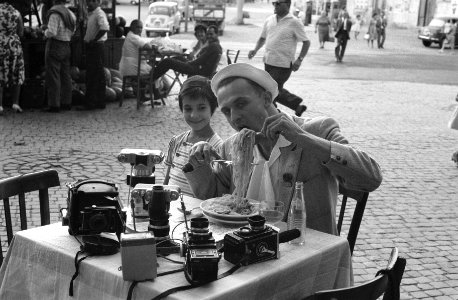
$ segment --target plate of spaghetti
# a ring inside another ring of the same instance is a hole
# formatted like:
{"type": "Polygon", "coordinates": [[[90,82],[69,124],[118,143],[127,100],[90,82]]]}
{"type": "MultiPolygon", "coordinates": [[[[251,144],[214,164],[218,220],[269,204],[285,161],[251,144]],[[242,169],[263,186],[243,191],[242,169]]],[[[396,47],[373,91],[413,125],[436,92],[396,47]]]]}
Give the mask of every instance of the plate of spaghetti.
{"type": "Polygon", "coordinates": [[[242,225],[248,223],[248,217],[259,214],[259,202],[257,201],[245,198],[240,198],[230,194],[227,194],[220,197],[208,199],[202,202],[200,206],[205,216],[207,216],[210,220],[218,223],[242,225]]]}

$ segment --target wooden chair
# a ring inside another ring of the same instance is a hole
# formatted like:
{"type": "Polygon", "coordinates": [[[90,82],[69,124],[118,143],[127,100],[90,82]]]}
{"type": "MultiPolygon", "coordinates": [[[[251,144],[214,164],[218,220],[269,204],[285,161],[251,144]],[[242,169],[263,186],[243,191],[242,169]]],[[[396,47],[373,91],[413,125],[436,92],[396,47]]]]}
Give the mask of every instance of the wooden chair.
{"type": "Polygon", "coordinates": [[[240,54],[240,50],[235,50],[229,49],[226,52],[228,66],[229,65],[233,63],[236,63],[239,55],[240,54]]]}
{"type": "Polygon", "coordinates": [[[348,198],[355,200],[356,202],[355,208],[353,214],[347,236],[347,239],[350,247],[351,255],[354,249],[357,237],[363,216],[365,208],[368,198],[369,194],[368,192],[349,190],[340,185],[339,188],[339,192],[342,196],[341,206],[338,221],[337,227],[338,233],[340,236],[347,203],[348,198]]]}
{"type": "Polygon", "coordinates": [[[145,61],[151,65],[152,67],[151,71],[147,74],[141,74],[141,68],[139,67],[137,69],[137,75],[131,75],[123,77],[122,90],[122,95],[120,98],[119,106],[122,106],[125,95],[126,89],[128,85],[135,87],[136,91],[137,105],[138,110],[142,102],[142,98],[144,94],[149,93],[149,99],[153,108],[154,108],[154,91],[153,93],[154,83],[153,77],[154,69],[154,63],[156,59],[156,48],[148,49],[140,48],[138,56],[138,66],[139,66],[145,61]]]}
{"type": "MultiPolygon", "coordinates": [[[[48,189],[51,187],[60,186],[60,183],[57,171],[53,170],[46,170],[38,172],[16,176],[0,180],[0,197],[3,201],[4,214],[8,241],[8,245],[10,245],[14,235],[13,231],[15,216],[11,214],[10,197],[18,196],[18,203],[20,219],[20,230],[27,230],[27,214],[25,198],[25,193],[27,193],[38,190],[41,222],[41,226],[50,224],[50,215],[48,189]]],[[[0,266],[3,261],[3,255],[2,244],[0,240],[0,266]]],[[[13,206],[13,213],[14,211],[14,205],[13,206]]]]}
{"type": "Polygon", "coordinates": [[[392,250],[386,269],[378,270],[375,278],[363,284],[341,289],[327,290],[316,292],[312,297],[308,297],[307,300],[375,300],[383,295],[383,300],[400,300],[400,294],[399,290],[406,263],[406,259],[398,257],[398,250],[395,246],[392,250]]]}

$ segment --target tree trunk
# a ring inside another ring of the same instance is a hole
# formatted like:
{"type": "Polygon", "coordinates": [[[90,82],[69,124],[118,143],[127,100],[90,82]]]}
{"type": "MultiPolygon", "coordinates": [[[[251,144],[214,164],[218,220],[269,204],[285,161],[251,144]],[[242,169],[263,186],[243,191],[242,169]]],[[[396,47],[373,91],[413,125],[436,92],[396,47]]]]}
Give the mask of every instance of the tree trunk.
{"type": "Polygon", "coordinates": [[[243,19],[243,10],[244,0],[237,0],[237,14],[236,25],[240,25],[244,24],[243,19]]]}

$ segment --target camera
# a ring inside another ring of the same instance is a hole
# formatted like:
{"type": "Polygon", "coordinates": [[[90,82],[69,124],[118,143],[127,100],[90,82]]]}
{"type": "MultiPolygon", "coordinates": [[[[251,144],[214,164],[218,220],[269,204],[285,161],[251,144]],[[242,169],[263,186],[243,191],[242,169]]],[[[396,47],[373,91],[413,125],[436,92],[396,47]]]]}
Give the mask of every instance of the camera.
{"type": "Polygon", "coordinates": [[[248,218],[249,227],[242,227],[238,230],[225,235],[224,240],[224,259],[234,264],[242,263],[242,265],[247,265],[276,258],[279,258],[279,232],[272,227],[265,225],[265,217],[258,215],[256,215],[248,218]]]}
{"type": "Polygon", "coordinates": [[[208,228],[209,222],[207,218],[201,217],[203,218],[191,218],[191,227],[189,231],[183,233],[184,236],[180,251],[181,256],[185,256],[185,278],[192,284],[209,282],[217,279],[218,273],[218,263],[221,257],[217,249],[215,240],[208,228]]]}
{"type": "Polygon", "coordinates": [[[165,239],[169,238],[170,225],[169,224],[169,217],[170,201],[178,199],[179,195],[181,191],[179,187],[175,186],[161,185],[152,185],[152,191],[150,199],[148,205],[148,211],[149,221],[148,230],[153,232],[155,236],[158,240],[165,239]]]}
{"type": "Polygon", "coordinates": [[[102,180],[92,180],[83,180],[68,184],[67,212],[63,219],[63,226],[69,226],[69,233],[72,235],[89,235],[98,234],[102,232],[112,232],[117,234],[118,238],[125,230],[126,213],[123,208],[118,196],[118,189],[115,184],[102,180]]]}
{"type": "MultiPolygon", "coordinates": [[[[170,202],[178,199],[182,190],[178,186],[174,185],[166,185],[144,184],[140,184],[139,182],[131,192],[131,199],[133,206],[133,215],[137,218],[145,218],[149,217],[148,207],[153,197],[153,192],[154,186],[162,186],[164,190],[165,196],[166,207],[168,212],[170,206],[170,202]]],[[[156,208],[153,204],[153,210],[156,208]]]]}
{"type": "Polygon", "coordinates": [[[156,164],[161,164],[165,156],[163,152],[159,150],[137,149],[122,149],[118,156],[118,161],[122,163],[128,163],[133,166],[133,170],[132,174],[127,176],[127,184],[133,187],[138,183],[146,183],[155,184],[155,177],[154,173],[156,164]]]}

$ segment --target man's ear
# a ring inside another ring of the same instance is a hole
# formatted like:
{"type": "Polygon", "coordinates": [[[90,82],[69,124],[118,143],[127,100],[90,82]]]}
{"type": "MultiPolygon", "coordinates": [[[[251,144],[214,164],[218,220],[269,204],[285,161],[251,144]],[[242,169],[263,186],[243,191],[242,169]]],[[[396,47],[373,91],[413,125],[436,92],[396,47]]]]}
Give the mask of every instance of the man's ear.
{"type": "Polygon", "coordinates": [[[269,107],[272,103],[273,102],[272,95],[269,91],[265,91],[263,94],[264,100],[264,105],[265,107],[269,107]]]}

